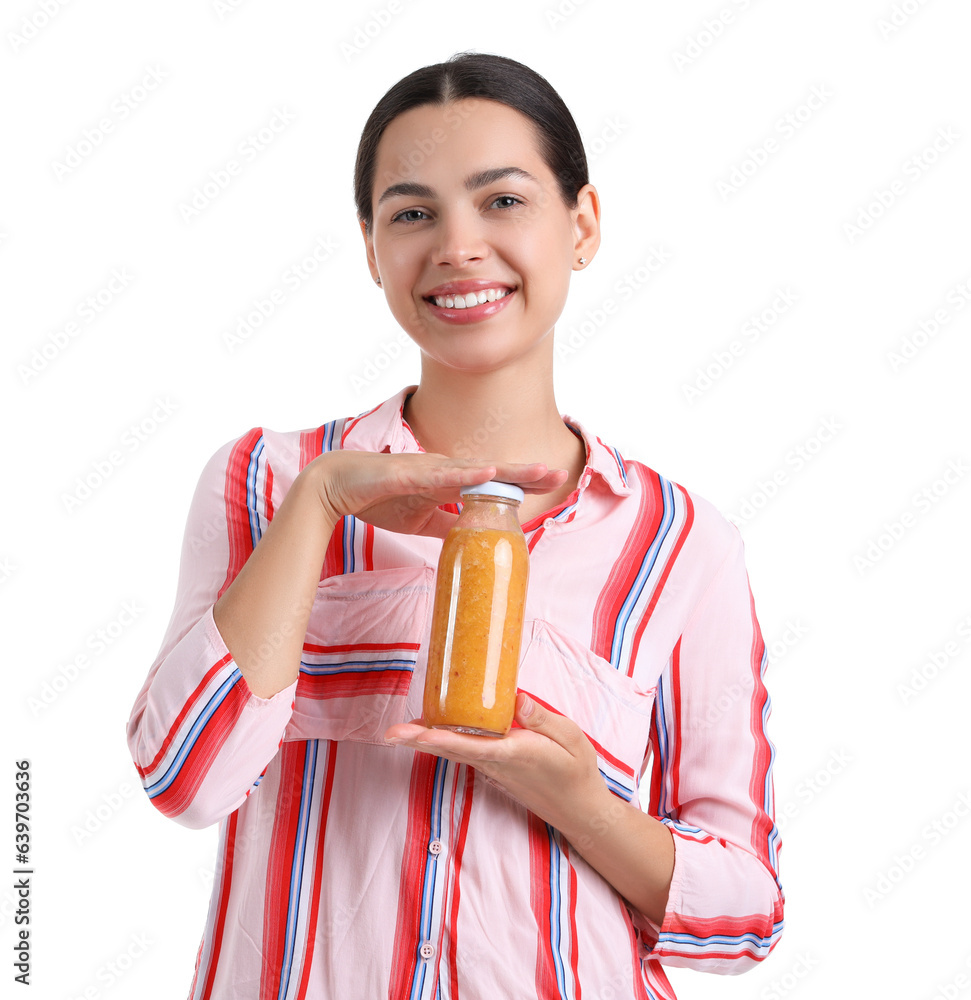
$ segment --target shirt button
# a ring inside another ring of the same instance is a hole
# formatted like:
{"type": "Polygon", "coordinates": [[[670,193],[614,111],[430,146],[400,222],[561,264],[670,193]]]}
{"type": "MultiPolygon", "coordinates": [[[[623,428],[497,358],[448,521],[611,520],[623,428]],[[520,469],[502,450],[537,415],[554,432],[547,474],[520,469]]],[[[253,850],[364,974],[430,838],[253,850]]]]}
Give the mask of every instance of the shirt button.
{"type": "Polygon", "coordinates": [[[438,855],[444,850],[444,846],[440,840],[436,839],[430,842],[428,846],[429,852],[434,855],[438,855]]]}
{"type": "Polygon", "coordinates": [[[556,522],[551,518],[547,518],[543,523],[543,527],[546,529],[550,529],[554,526],[556,522]]]}
{"type": "Polygon", "coordinates": [[[426,960],[432,958],[435,952],[435,948],[432,942],[427,942],[422,943],[419,949],[419,953],[422,958],[426,960]]]}

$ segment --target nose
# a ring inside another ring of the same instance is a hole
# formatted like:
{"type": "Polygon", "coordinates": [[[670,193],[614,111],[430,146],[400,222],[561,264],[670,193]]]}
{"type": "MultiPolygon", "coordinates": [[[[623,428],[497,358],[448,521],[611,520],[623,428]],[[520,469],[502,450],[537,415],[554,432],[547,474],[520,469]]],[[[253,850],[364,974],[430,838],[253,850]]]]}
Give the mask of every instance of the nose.
{"type": "Polygon", "coordinates": [[[433,252],[436,263],[458,267],[470,262],[481,260],[487,253],[481,220],[474,211],[456,209],[441,215],[438,229],[439,239],[433,252]]]}

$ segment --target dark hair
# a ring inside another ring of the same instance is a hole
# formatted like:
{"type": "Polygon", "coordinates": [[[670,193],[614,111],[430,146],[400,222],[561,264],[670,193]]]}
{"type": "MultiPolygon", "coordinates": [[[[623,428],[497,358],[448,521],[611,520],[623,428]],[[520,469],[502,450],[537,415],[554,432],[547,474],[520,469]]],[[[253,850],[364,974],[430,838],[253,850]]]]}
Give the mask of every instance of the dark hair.
{"type": "Polygon", "coordinates": [[[468,98],[487,99],[507,105],[530,119],[535,126],[540,155],[557,179],[562,199],[569,209],[577,206],[577,192],[588,182],[588,168],[581,137],[573,117],[563,101],[546,79],[525,65],[507,57],[473,52],[461,52],[453,55],[445,62],[420,68],[399,81],[382,97],[367,120],[360,139],[355,167],[354,188],[358,217],[365,222],[366,231],[370,232],[373,224],[372,201],[377,150],[384,131],[397,116],[416,107],[431,104],[441,105],[468,98]]]}

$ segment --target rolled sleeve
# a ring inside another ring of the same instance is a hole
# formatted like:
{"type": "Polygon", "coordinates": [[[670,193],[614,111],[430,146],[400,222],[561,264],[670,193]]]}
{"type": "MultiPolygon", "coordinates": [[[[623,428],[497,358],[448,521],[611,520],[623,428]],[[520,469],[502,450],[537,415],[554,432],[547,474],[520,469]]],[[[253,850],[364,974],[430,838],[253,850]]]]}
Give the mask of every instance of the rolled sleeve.
{"type": "Polygon", "coordinates": [[[270,494],[272,479],[259,428],[222,447],[207,463],[195,491],[185,531],[175,607],[161,649],[134,704],[127,728],[128,745],[136,768],[152,804],[165,815],[188,827],[200,828],[215,823],[239,807],[255,787],[278,750],[293,710],[296,682],[267,699],[256,696],[243,678],[213,620],[213,606],[251,552],[273,510],[270,494]]]}
{"type": "Polygon", "coordinates": [[[773,746],[766,733],[770,702],[764,683],[765,649],[749,584],[741,538],[734,526],[732,544],[681,634],[659,682],[654,713],[651,812],[669,827],[675,840],[675,864],[664,918],[660,927],[642,918],[638,922],[644,944],[665,964],[724,974],[742,973],[767,957],[782,933],[784,896],[778,873],[779,833],[775,824],[772,779],[773,746]]]}

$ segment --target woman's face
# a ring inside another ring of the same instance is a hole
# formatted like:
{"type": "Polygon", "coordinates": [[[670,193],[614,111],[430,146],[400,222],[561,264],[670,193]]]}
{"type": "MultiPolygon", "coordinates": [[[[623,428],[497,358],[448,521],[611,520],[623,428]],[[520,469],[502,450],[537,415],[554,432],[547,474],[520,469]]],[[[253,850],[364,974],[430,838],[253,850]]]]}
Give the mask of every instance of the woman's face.
{"type": "Polygon", "coordinates": [[[445,105],[423,105],[398,116],[386,129],[379,144],[372,197],[373,221],[371,236],[365,235],[372,276],[379,276],[393,315],[429,359],[447,367],[469,372],[495,370],[543,347],[565,303],[571,273],[582,254],[589,262],[599,243],[599,203],[591,185],[582,188],[577,209],[568,209],[561,198],[556,179],[540,155],[531,121],[509,106],[483,99],[468,99],[445,105]]]}

